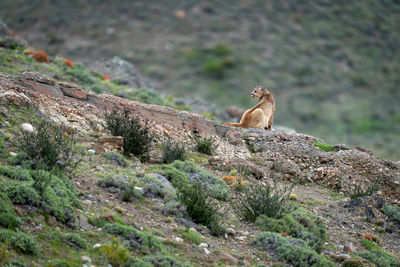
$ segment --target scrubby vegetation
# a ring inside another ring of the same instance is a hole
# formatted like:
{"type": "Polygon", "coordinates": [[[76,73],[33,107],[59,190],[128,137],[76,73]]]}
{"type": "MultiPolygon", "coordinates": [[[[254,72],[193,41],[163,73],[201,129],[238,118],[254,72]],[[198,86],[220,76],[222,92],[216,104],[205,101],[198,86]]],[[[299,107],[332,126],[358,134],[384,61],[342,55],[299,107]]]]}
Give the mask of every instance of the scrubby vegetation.
{"type": "Polygon", "coordinates": [[[234,202],[233,207],[239,218],[246,221],[255,222],[260,215],[264,215],[271,218],[279,218],[285,214],[290,211],[291,207],[288,201],[292,188],[290,187],[278,188],[275,184],[274,186],[268,185],[255,184],[249,186],[244,189],[244,193],[234,202]]]}
{"type": "Polygon", "coordinates": [[[394,206],[386,204],[382,208],[383,213],[391,219],[397,222],[398,223],[400,223],[400,207],[396,206],[394,206]]]}
{"type": "Polygon", "coordinates": [[[208,155],[213,155],[213,153],[215,149],[215,140],[213,137],[205,138],[197,138],[196,136],[195,140],[196,144],[196,150],[201,153],[208,155]]]}
{"type": "Polygon", "coordinates": [[[162,147],[163,153],[162,158],[164,163],[171,163],[175,161],[176,160],[185,161],[186,159],[186,152],[185,145],[172,142],[169,138],[167,140],[163,142],[162,147]]]}
{"type": "Polygon", "coordinates": [[[150,133],[147,125],[143,125],[139,118],[130,113],[128,109],[124,109],[123,112],[119,112],[116,108],[114,110],[106,115],[106,119],[107,127],[111,132],[114,136],[122,136],[124,139],[124,154],[128,156],[132,153],[133,155],[138,156],[143,160],[147,159],[147,154],[149,151],[153,137],[150,133]]]}
{"type": "Polygon", "coordinates": [[[39,247],[34,237],[28,234],[26,234],[22,232],[15,232],[11,230],[0,229],[0,242],[4,242],[3,243],[7,240],[7,244],[12,247],[12,248],[18,252],[25,254],[29,254],[34,255],[38,253],[39,251],[39,247]]]}
{"type": "Polygon", "coordinates": [[[316,141],[314,141],[314,145],[322,150],[326,152],[330,152],[334,151],[335,147],[335,146],[327,144],[322,142],[316,141]]]}
{"type": "Polygon", "coordinates": [[[282,236],[281,234],[268,232],[264,232],[257,235],[252,241],[252,245],[256,247],[261,249],[265,249],[269,251],[273,251],[277,258],[287,261],[297,266],[301,266],[305,267],[312,266],[330,266],[334,267],[336,265],[325,257],[320,255],[306,244],[307,243],[299,239],[282,236]]]}
{"type": "Polygon", "coordinates": [[[102,155],[104,158],[115,163],[116,164],[123,167],[127,167],[128,163],[128,162],[124,157],[124,156],[118,153],[112,152],[104,152],[102,155]]]}

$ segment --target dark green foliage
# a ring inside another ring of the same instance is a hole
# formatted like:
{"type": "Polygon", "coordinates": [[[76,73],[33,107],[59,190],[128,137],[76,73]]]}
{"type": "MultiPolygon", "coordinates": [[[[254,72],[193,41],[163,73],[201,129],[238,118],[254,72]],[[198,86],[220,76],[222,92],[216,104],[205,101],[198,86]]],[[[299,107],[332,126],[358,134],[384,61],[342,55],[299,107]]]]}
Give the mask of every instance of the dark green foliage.
{"type": "Polygon", "coordinates": [[[97,185],[106,188],[111,192],[118,192],[124,190],[129,186],[129,184],[127,180],[119,177],[108,176],[106,177],[101,179],[97,181],[97,185]]]}
{"type": "Polygon", "coordinates": [[[85,250],[87,247],[85,240],[78,234],[76,233],[72,233],[74,234],[69,234],[64,237],[64,238],[70,246],[76,247],[77,249],[81,249],[85,250]]]}
{"type": "Polygon", "coordinates": [[[148,233],[140,231],[135,228],[131,226],[127,226],[116,223],[112,224],[107,224],[104,228],[106,232],[110,234],[119,236],[123,238],[127,242],[128,246],[131,250],[138,250],[142,253],[147,254],[162,252],[164,248],[160,240],[154,236],[148,233]]]}
{"type": "Polygon", "coordinates": [[[362,184],[357,184],[353,192],[350,193],[350,195],[351,199],[355,199],[359,197],[368,196],[372,195],[380,189],[381,181],[383,181],[379,178],[377,178],[374,182],[368,185],[363,189],[361,185],[362,184]]]}
{"type": "Polygon", "coordinates": [[[400,223],[400,207],[390,205],[386,204],[382,207],[382,212],[391,219],[399,223],[400,223]]]}
{"type": "Polygon", "coordinates": [[[0,174],[4,175],[15,180],[22,181],[32,181],[32,177],[30,171],[25,169],[22,169],[17,167],[0,165],[0,174]]]}
{"type": "Polygon", "coordinates": [[[101,155],[108,160],[115,162],[116,164],[120,166],[125,167],[128,165],[128,161],[124,158],[124,156],[118,153],[110,152],[106,152],[101,155]]]}
{"type": "Polygon", "coordinates": [[[256,247],[264,250],[276,257],[280,260],[284,260],[296,266],[303,267],[309,267],[311,266],[318,267],[316,266],[323,267],[329,266],[333,267],[336,265],[325,257],[320,255],[306,244],[304,241],[295,238],[285,237],[280,234],[268,232],[262,232],[253,239],[251,244],[256,247]]]}
{"type": "Polygon", "coordinates": [[[252,222],[255,222],[259,215],[264,215],[271,218],[279,218],[290,211],[291,207],[289,203],[288,204],[289,195],[292,191],[292,187],[286,187],[279,189],[275,184],[274,186],[257,184],[252,184],[244,189],[244,193],[233,203],[233,207],[236,213],[241,220],[252,222]]]}
{"type": "Polygon", "coordinates": [[[262,215],[257,219],[257,224],[260,226],[261,230],[280,233],[285,232],[291,236],[295,238],[301,239],[306,242],[308,246],[317,251],[320,252],[324,243],[327,239],[326,226],[323,220],[303,208],[297,208],[297,209],[288,214],[283,215],[282,217],[278,219],[272,218],[262,215]]]}
{"type": "Polygon", "coordinates": [[[151,263],[143,261],[144,260],[134,257],[132,257],[128,259],[123,266],[124,267],[155,267],[151,263]]]}
{"type": "Polygon", "coordinates": [[[186,206],[186,210],[189,216],[195,223],[199,223],[205,225],[210,228],[212,234],[216,235],[220,235],[224,233],[225,229],[220,226],[221,222],[220,216],[217,212],[218,206],[207,196],[202,184],[195,183],[190,186],[185,187],[180,190],[179,194],[179,198],[182,203],[186,206]]]}
{"type": "Polygon", "coordinates": [[[97,228],[102,228],[107,224],[108,224],[110,223],[106,220],[99,217],[88,217],[88,222],[97,228]]]}
{"type": "Polygon", "coordinates": [[[178,190],[184,186],[189,185],[189,176],[190,175],[185,172],[175,168],[173,165],[169,164],[167,165],[165,164],[160,166],[160,170],[155,170],[158,172],[168,179],[171,182],[174,187],[178,189],[178,190]]]}
{"type": "Polygon", "coordinates": [[[174,216],[178,218],[187,218],[188,214],[187,216],[186,208],[181,202],[177,201],[168,201],[165,205],[161,207],[161,211],[164,215],[168,216],[170,215],[174,216]]]}
{"type": "Polygon", "coordinates": [[[25,254],[34,255],[38,253],[39,249],[39,247],[34,237],[31,236],[22,232],[15,232],[10,230],[0,229],[0,242],[4,242],[3,243],[7,240],[9,246],[10,246],[15,250],[21,253],[25,254]]]}
{"type": "Polygon", "coordinates": [[[210,196],[219,200],[226,200],[230,199],[228,186],[226,184],[221,178],[214,176],[208,172],[198,167],[192,162],[180,161],[176,161],[170,165],[176,169],[186,174],[185,176],[188,177],[189,184],[199,183],[203,185],[205,190],[210,196]]]}
{"type": "Polygon", "coordinates": [[[163,106],[167,106],[168,105],[167,101],[163,99],[159,92],[153,89],[141,88],[140,90],[136,90],[129,94],[129,98],[145,103],[150,104],[163,106]]]}
{"type": "Polygon", "coordinates": [[[196,144],[196,150],[201,153],[208,155],[213,155],[214,149],[215,149],[214,146],[215,139],[212,137],[208,138],[204,138],[200,139],[201,138],[195,138],[196,144]]]}
{"type": "Polygon", "coordinates": [[[4,158],[7,157],[8,153],[8,152],[4,143],[4,138],[1,134],[0,132],[0,158],[4,158]]]}
{"type": "Polygon", "coordinates": [[[151,264],[151,266],[156,267],[183,267],[188,265],[184,265],[172,257],[170,256],[160,255],[156,255],[154,256],[147,256],[143,259],[147,262],[151,264]]]}
{"type": "Polygon", "coordinates": [[[335,147],[335,146],[327,144],[322,142],[316,141],[314,141],[314,145],[319,148],[326,152],[330,152],[334,151],[335,147]]]}
{"type": "Polygon", "coordinates": [[[38,171],[32,171],[31,173],[32,179],[33,177],[34,182],[32,185],[33,188],[41,195],[43,194],[50,182],[52,177],[51,178],[51,174],[45,171],[41,170],[36,170],[38,171]]]}
{"type": "Polygon", "coordinates": [[[47,120],[41,119],[35,124],[36,131],[31,133],[23,130],[19,137],[18,144],[20,150],[24,152],[32,163],[32,168],[37,169],[43,169],[50,170],[56,167],[60,169],[64,169],[76,167],[77,163],[73,156],[74,152],[73,147],[75,140],[63,128],[47,120]]]}
{"type": "Polygon", "coordinates": [[[360,259],[356,258],[350,258],[352,259],[345,260],[341,265],[341,267],[364,267],[365,265],[360,259]]]}
{"type": "Polygon", "coordinates": [[[40,196],[32,187],[30,182],[17,182],[11,184],[7,186],[6,191],[8,196],[14,204],[24,204],[36,206],[40,206],[41,201],[41,197],[40,196]]]}
{"type": "Polygon", "coordinates": [[[132,115],[128,109],[126,109],[122,112],[118,112],[116,108],[110,113],[106,114],[106,118],[107,128],[115,136],[122,136],[124,139],[124,154],[128,156],[132,153],[133,155],[141,157],[144,159],[150,148],[153,137],[150,133],[147,125],[142,125],[139,118],[132,115]]]}
{"type": "Polygon", "coordinates": [[[378,244],[371,240],[363,238],[363,239],[360,240],[360,242],[366,249],[371,250],[379,250],[380,248],[378,244]]]}
{"type": "Polygon", "coordinates": [[[4,192],[0,192],[0,226],[2,226],[6,228],[13,229],[20,225],[21,221],[19,217],[17,217],[13,208],[12,202],[4,192]]]}
{"type": "Polygon", "coordinates": [[[143,195],[147,197],[151,197],[166,198],[170,200],[175,199],[176,197],[176,193],[174,188],[169,185],[165,184],[155,177],[147,175],[144,175],[146,176],[140,178],[140,180],[143,184],[143,195]]]}
{"type": "Polygon", "coordinates": [[[164,141],[162,145],[163,154],[162,158],[164,163],[171,163],[175,161],[175,160],[179,160],[183,161],[186,160],[186,151],[184,145],[185,144],[180,144],[172,142],[169,138],[168,140],[164,141]]]}
{"type": "Polygon", "coordinates": [[[380,267],[399,267],[400,263],[398,259],[386,252],[382,250],[373,250],[371,251],[359,252],[358,255],[359,256],[368,261],[375,264],[375,266],[380,267]]]}
{"type": "Polygon", "coordinates": [[[125,188],[122,194],[122,201],[126,202],[130,202],[134,199],[137,199],[142,197],[143,195],[143,193],[139,190],[136,189],[135,186],[134,186],[130,184],[129,186],[125,188]]]}

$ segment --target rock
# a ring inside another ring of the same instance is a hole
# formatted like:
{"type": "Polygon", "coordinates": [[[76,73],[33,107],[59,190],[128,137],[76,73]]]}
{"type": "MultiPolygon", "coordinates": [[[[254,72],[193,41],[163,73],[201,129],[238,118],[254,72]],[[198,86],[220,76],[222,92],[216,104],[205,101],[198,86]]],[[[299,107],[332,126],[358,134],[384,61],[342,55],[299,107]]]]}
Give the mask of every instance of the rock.
{"type": "Polygon", "coordinates": [[[94,149],[90,149],[89,148],[88,153],[93,154],[97,153],[96,152],[94,149]]]}
{"type": "Polygon", "coordinates": [[[337,258],[339,261],[343,261],[351,259],[351,256],[347,254],[339,254],[337,257],[337,258]]]}
{"type": "Polygon", "coordinates": [[[239,236],[234,238],[237,240],[242,241],[243,241],[247,239],[247,237],[245,236],[239,236]]]}
{"type": "Polygon", "coordinates": [[[92,205],[92,201],[88,199],[86,199],[82,201],[82,205],[83,204],[87,207],[91,206],[92,205]]]}
{"type": "Polygon", "coordinates": [[[209,255],[211,253],[208,249],[204,247],[203,250],[206,255],[209,255]]]}
{"type": "Polygon", "coordinates": [[[122,136],[105,136],[99,138],[99,143],[102,145],[104,145],[112,149],[122,150],[124,141],[122,136]]]}
{"type": "Polygon", "coordinates": [[[81,262],[86,263],[91,263],[91,258],[85,255],[84,255],[82,256],[81,257],[81,262]]]}
{"type": "Polygon", "coordinates": [[[98,243],[97,243],[93,245],[94,250],[95,249],[101,247],[102,245],[98,243]]]}
{"type": "Polygon", "coordinates": [[[231,254],[229,252],[223,251],[219,251],[218,254],[219,254],[219,258],[229,265],[236,266],[238,264],[239,260],[231,254]]]}
{"type": "Polygon", "coordinates": [[[183,243],[183,239],[179,237],[175,237],[175,241],[178,243],[183,243]]]}
{"type": "Polygon", "coordinates": [[[201,248],[207,248],[208,246],[208,244],[204,242],[203,242],[198,245],[200,249],[201,248]]]}
{"type": "Polygon", "coordinates": [[[344,250],[343,251],[349,254],[353,254],[357,253],[356,249],[352,243],[350,242],[348,243],[344,246],[344,250]]]}
{"type": "Polygon", "coordinates": [[[10,151],[9,154],[10,156],[14,157],[18,155],[17,153],[10,151]]]}
{"type": "Polygon", "coordinates": [[[68,83],[62,82],[61,83],[60,81],[59,86],[64,95],[70,97],[75,98],[81,100],[87,100],[88,96],[87,93],[73,85],[68,83]]]}
{"type": "Polygon", "coordinates": [[[109,214],[103,214],[99,216],[101,217],[100,218],[109,222],[112,223],[116,222],[116,221],[113,215],[109,214]]]}
{"type": "Polygon", "coordinates": [[[230,235],[234,236],[236,233],[236,231],[232,228],[226,228],[227,233],[230,235]]]}
{"type": "Polygon", "coordinates": [[[91,230],[92,228],[91,224],[89,224],[88,219],[87,217],[81,214],[80,213],[78,218],[79,222],[79,227],[85,230],[91,230]]]}
{"type": "Polygon", "coordinates": [[[160,174],[156,173],[152,173],[148,174],[148,175],[158,179],[161,182],[167,186],[172,188],[173,186],[170,181],[167,181],[169,180],[160,174]]]}
{"type": "Polygon", "coordinates": [[[33,126],[31,124],[27,123],[23,123],[22,125],[21,123],[22,130],[26,132],[33,133],[35,130],[33,126]]]}

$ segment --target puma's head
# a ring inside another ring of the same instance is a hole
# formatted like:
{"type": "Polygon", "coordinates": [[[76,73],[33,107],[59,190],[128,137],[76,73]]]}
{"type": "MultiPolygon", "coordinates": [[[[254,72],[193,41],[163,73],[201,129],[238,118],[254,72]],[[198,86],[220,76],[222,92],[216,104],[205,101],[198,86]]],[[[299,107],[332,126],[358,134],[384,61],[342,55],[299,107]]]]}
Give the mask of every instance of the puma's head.
{"type": "Polygon", "coordinates": [[[251,96],[254,98],[260,98],[264,96],[265,95],[270,94],[270,93],[265,86],[261,86],[259,83],[253,90],[251,93],[251,96]]]}

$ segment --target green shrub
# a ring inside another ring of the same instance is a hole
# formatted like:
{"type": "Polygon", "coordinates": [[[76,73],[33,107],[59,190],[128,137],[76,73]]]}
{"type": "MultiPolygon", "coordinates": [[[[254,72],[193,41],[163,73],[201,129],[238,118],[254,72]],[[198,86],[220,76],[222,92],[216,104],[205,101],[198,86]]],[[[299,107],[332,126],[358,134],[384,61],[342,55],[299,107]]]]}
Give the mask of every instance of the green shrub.
{"type": "Polygon", "coordinates": [[[122,194],[122,201],[126,202],[130,202],[134,199],[138,199],[142,197],[143,196],[143,192],[135,188],[135,186],[131,184],[129,184],[124,190],[122,194]]]}
{"type": "Polygon", "coordinates": [[[355,191],[350,192],[350,195],[351,199],[355,199],[359,197],[368,196],[372,195],[380,189],[381,181],[383,181],[379,178],[377,178],[373,183],[366,186],[367,187],[363,189],[361,185],[362,184],[357,184],[354,190],[355,191]]]}
{"type": "Polygon", "coordinates": [[[189,185],[189,175],[183,171],[176,169],[173,165],[169,164],[162,164],[156,172],[160,173],[170,181],[174,187],[178,189],[178,190],[184,186],[189,185]]]}
{"type": "Polygon", "coordinates": [[[102,155],[105,159],[115,162],[116,164],[123,167],[127,167],[128,163],[128,162],[124,157],[124,156],[118,153],[110,152],[104,152],[102,155]]]}
{"type": "Polygon", "coordinates": [[[150,148],[153,137],[149,132],[147,125],[142,125],[138,117],[132,116],[129,110],[125,108],[122,113],[118,112],[116,108],[110,113],[106,114],[105,121],[106,119],[107,129],[115,136],[122,136],[124,139],[124,154],[128,156],[132,153],[133,155],[141,157],[143,159],[145,159],[150,148]]]}
{"type": "Polygon", "coordinates": [[[162,97],[159,92],[153,89],[141,88],[141,89],[133,91],[133,92],[129,94],[129,98],[145,103],[150,104],[164,106],[167,104],[165,100],[162,97]]]}
{"type": "Polygon", "coordinates": [[[13,208],[12,202],[4,192],[0,192],[0,225],[6,228],[13,229],[20,225],[21,221],[19,217],[17,217],[13,208]]]}
{"type": "Polygon", "coordinates": [[[186,208],[181,202],[177,201],[168,201],[165,205],[161,207],[161,213],[167,216],[174,216],[178,218],[187,218],[188,215],[186,211],[186,208]]]}
{"type": "Polygon", "coordinates": [[[233,207],[236,213],[241,220],[252,222],[255,222],[260,215],[264,215],[271,218],[279,218],[290,211],[291,207],[289,203],[288,204],[289,195],[292,191],[292,187],[287,187],[280,189],[275,185],[274,186],[257,184],[253,184],[245,188],[243,194],[239,196],[233,204],[233,207]]]}
{"type": "Polygon", "coordinates": [[[230,199],[228,186],[226,184],[221,178],[214,176],[208,172],[202,169],[197,167],[194,163],[190,162],[182,161],[176,161],[170,165],[174,166],[173,167],[186,173],[190,184],[199,183],[203,185],[205,190],[210,196],[219,200],[226,200],[230,199]]]}
{"type": "Polygon", "coordinates": [[[398,267],[399,265],[399,260],[397,259],[393,256],[386,252],[382,250],[374,250],[370,251],[360,252],[357,255],[368,261],[374,264],[378,267],[398,267]]]}
{"type": "Polygon", "coordinates": [[[98,217],[94,217],[94,216],[92,217],[88,217],[88,222],[94,226],[98,228],[102,228],[107,224],[108,224],[110,223],[106,220],[98,217]]]}
{"type": "Polygon", "coordinates": [[[152,198],[156,197],[164,199],[165,198],[171,200],[176,199],[176,193],[174,188],[160,181],[160,180],[155,177],[147,175],[144,175],[146,176],[140,178],[140,182],[143,183],[143,195],[147,197],[152,197],[152,198]]]}
{"type": "Polygon", "coordinates": [[[315,146],[321,149],[326,152],[330,152],[334,151],[335,147],[336,146],[331,145],[321,142],[318,141],[314,141],[314,146],[315,146]]]}
{"type": "Polygon", "coordinates": [[[60,169],[72,168],[76,167],[77,163],[73,157],[74,152],[73,147],[75,141],[63,128],[47,120],[40,119],[35,125],[36,131],[32,132],[22,131],[18,139],[19,147],[20,150],[25,152],[28,158],[32,163],[32,168],[37,169],[43,169],[50,170],[56,167],[60,169]]]}
{"type": "Polygon", "coordinates": [[[127,180],[123,178],[111,176],[106,176],[105,178],[101,178],[101,179],[97,181],[97,185],[106,188],[111,192],[115,193],[116,192],[121,192],[130,186],[127,180]]]}
{"type": "Polygon", "coordinates": [[[357,258],[352,258],[345,260],[341,265],[341,267],[363,267],[365,266],[364,262],[357,258]]]}
{"type": "Polygon", "coordinates": [[[0,242],[4,242],[3,243],[7,240],[9,246],[10,246],[16,251],[24,254],[35,255],[39,252],[39,247],[34,237],[31,236],[22,232],[15,232],[10,230],[0,229],[0,242]]]}
{"type": "Polygon", "coordinates": [[[295,238],[285,237],[280,234],[268,232],[263,232],[259,234],[252,240],[251,244],[256,247],[267,251],[273,255],[276,255],[279,260],[284,260],[290,263],[300,267],[319,266],[329,266],[333,267],[336,265],[325,257],[320,255],[315,251],[308,246],[304,241],[295,238]]]}
{"type": "Polygon", "coordinates": [[[144,260],[134,257],[130,257],[123,266],[124,267],[155,267],[151,263],[143,261],[144,260]]]}
{"type": "Polygon", "coordinates": [[[84,251],[87,247],[85,240],[78,234],[77,233],[74,233],[66,235],[64,239],[68,242],[69,245],[74,247],[78,249],[83,249],[84,251]]]}
{"type": "Polygon", "coordinates": [[[106,232],[112,235],[116,235],[122,237],[127,243],[128,248],[132,250],[137,250],[142,253],[147,254],[156,253],[164,251],[164,248],[160,240],[151,234],[140,231],[135,228],[131,226],[127,226],[116,223],[112,224],[107,224],[104,228],[106,232]]]}
{"type": "Polygon", "coordinates": [[[110,242],[106,244],[103,245],[99,250],[101,255],[106,258],[107,263],[112,265],[113,266],[125,266],[124,264],[127,262],[130,257],[131,252],[130,254],[129,250],[124,247],[117,238],[112,237],[110,242]]]}
{"type": "Polygon", "coordinates": [[[0,158],[6,158],[8,156],[8,152],[6,147],[4,143],[4,137],[2,136],[0,136],[0,158]]]}
{"type": "Polygon", "coordinates": [[[164,163],[171,163],[175,161],[176,160],[182,160],[182,161],[186,160],[186,151],[184,145],[184,144],[179,145],[181,144],[174,143],[169,139],[165,141],[164,141],[162,145],[163,154],[162,158],[164,163]]]}
{"type": "Polygon", "coordinates": [[[386,204],[382,206],[382,212],[391,219],[400,223],[400,207],[390,205],[386,204]]]}
{"type": "Polygon", "coordinates": [[[223,227],[220,227],[221,221],[219,214],[217,212],[218,208],[215,204],[207,195],[201,184],[196,183],[181,189],[179,193],[179,198],[182,203],[186,206],[186,210],[189,216],[193,221],[193,222],[202,224],[210,228],[212,234],[219,235],[225,232],[223,227]]]}
{"type": "Polygon", "coordinates": [[[199,139],[201,138],[195,138],[196,146],[196,150],[201,153],[208,155],[213,155],[214,149],[214,145],[215,139],[212,137],[208,138],[199,139]]]}
{"type": "Polygon", "coordinates": [[[171,256],[159,255],[152,256],[154,255],[150,256],[146,256],[144,259],[145,261],[150,263],[152,265],[150,266],[159,267],[183,267],[188,265],[183,265],[183,264],[172,257],[171,256]]]}
{"type": "Polygon", "coordinates": [[[298,208],[290,213],[284,215],[278,219],[272,218],[262,215],[257,219],[257,224],[260,226],[261,230],[280,233],[284,232],[295,238],[301,239],[306,242],[308,246],[315,250],[319,252],[321,251],[323,245],[327,239],[326,226],[322,219],[316,216],[310,212],[302,208],[298,208]]]}
{"type": "Polygon", "coordinates": [[[36,206],[40,206],[41,201],[41,197],[40,196],[32,187],[30,182],[18,182],[7,185],[6,191],[8,196],[14,204],[23,204],[36,206]]]}
{"type": "Polygon", "coordinates": [[[177,228],[176,231],[182,235],[183,239],[189,242],[197,245],[203,242],[204,240],[199,234],[186,228],[182,227],[181,228],[177,228]]]}
{"type": "Polygon", "coordinates": [[[19,181],[32,181],[32,179],[31,174],[29,170],[23,169],[17,167],[0,165],[0,174],[4,175],[12,179],[19,181]]]}
{"type": "Polygon", "coordinates": [[[46,189],[50,182],[52,177],[51,178],[51,174],[45,171],[41,170],[39,170],[31,172],[32,177],[34,181],[34,182],[32,185],[33,188],[37,191],[39,195],[42,195],[46,189]]]}

